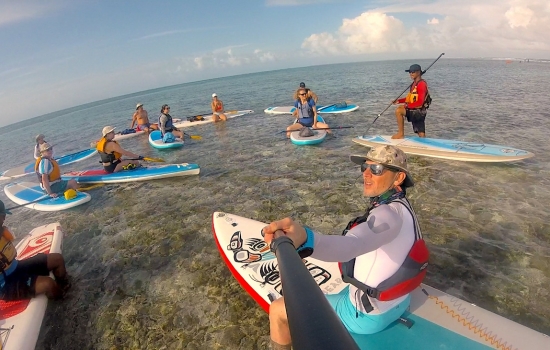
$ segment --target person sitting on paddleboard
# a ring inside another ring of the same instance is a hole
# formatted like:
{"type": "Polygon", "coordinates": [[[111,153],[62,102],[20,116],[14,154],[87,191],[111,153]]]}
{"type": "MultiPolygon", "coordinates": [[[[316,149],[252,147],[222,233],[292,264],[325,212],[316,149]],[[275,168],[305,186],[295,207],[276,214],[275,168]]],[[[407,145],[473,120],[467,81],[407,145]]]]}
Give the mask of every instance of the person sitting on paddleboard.
{"type": "MultiPolygon", "coordinates": [[[[349,331],[357,334],[372,334],[381,331],[393,322],[401,317],[410,304],[410,292],[420,285],[425,275],[429,256],[416,215],[406,197],[406,189],[414,185],[408,170],[406,155],[396,147],[388,145],[381,145],[373,148],[364,156],[350,156],[351,161],[360,165],[363,176],[363,194],[370,199],[370,204],[365,214],[350,221],[341,235],[320,235],[288,218],[270,223],[262,232],[267,243],[285,234],[292,240],[302,258],[309,256],[322,261],[333,262],[340,262],[344,282],[351,283],[341,293],[326,296],[342,322],[349,331]]],[[[291,340],[284,299],[291,297],[285,294],[284,298],[277,299],[271,304],[269,312],[271,338],[274,349],[290,349],[291,340]]]]}
{"type": "Polygon", "coordinates": [[[109,126],[105,126],[102,131],[103,137],[97,142],[96,148],[100,156],[102,165],[104,166],[104,170],[108,173],[114,173],[123,170],[128,170],[140,166],[138,159],[143,159],[143,157],[125,150],[119,145],[117,141],[114,141],[115,133],[114,134],[115,127],[109,126]],[[135,159],[120,159],[124,155],[135,159]]]}
{"type": "Polygon", "coordinates": [[[165,103],[161,108],[161,113],[159,117],[158,125],[160,130],[163,137],[167,132],[171,132],[174,136],[178,137],[183,140],[184,136],[183,132],[176,128],[173,123],[173,118],[169,115],[170,107],[165,103]]]}
{"type": "MultiPolygon", "coordinates": [[[[305,88],[306,90],[307,96],[308,98],[312,98],[317,105],[318,99],[318,97],[311,89],[307,88],[304,82],[302,82],[299,84],[299,88],[305,88]]],[[[294,99],[297,100],[298,98],[298,97],[295,92],[294,99]]]]}
{"type": "MultiPolygon", "coordinates": [[[[294,107],[296,108],[293,113],[293,116],[297,117],[297,121],[288,127],[286,134],[289,139],[291,131],[299,130],[303,127],[313,127],[313,129],[322,128],[324,129],[329,128],[328,124],[321,122],[317,122],[317,112],[315,102],[312,98],[308,98],[307,93],[305,88],[299,88],[295,94],[298,97],[295,102],[294,107]]],[[[330,134],[330,129],[326,131],[330,134]]]]}
{"type": "Polygon", "coordinates": [[[420,137],[425,137],[425,120],[427,113],[427,109],[431,102],[431,98],[429,95],[427,82],[422,77],[422,73],[421,66],[413,63],[407,71],[413,81],[408,94],[405,98],[393,101],[394,104],[403,103],[404,105],[399,106],[395,111],[396,118],[398,126],[398,132],[392,136],[392,139],[400,139],[404,138],[404,119],[406,118],[408,122],[411,122],[415,133],[420,137]]]}
{"type": "Polygon", "coordinates": [[[0,299],[7,302],[32,298],[41,294],[45,294],[49,298],[61,298],[66,291],[70,288],[70,283],[66,270],[64,260],[62,255],[58,253],[50,253],[48,254],[40,253],[30,258],[22,260],[18,260],[16,250],[13,244],[14,236],[4,225],[6,214],[11,214],[6,209],[4,204],[0,199],[0,228],[2,231],[0,237],[0,251],[2,254],[0,261],[0,268],[2,272],[0,275],[0,299]],[[55,280],[49,277],[50,272],[53,272],[55,280]]]}
{"type": "Polygon", "coordinates": [[[213,93],[212,96],[211,108],[212,110],[212,118],[214,122],[217,122],[221,120],[226,122],[227,118],[225,114],[224,115],[224,110],[223,101],[219,100],[216,93],[213,93]]]}
{"type": "Polygon", "coordinates": [[[143,107],[143,103],[138,103],[136,106],[136,110],[133,115],[131,124],[130,129],[133,129],[135,124],[137,123],[136,131],[145,131],[149,133],[153,130],[158,130],[158,126],[149,122],[148,115],[147,111],[143,107]]]}
{"type": "Polygon", "coordinates": [[[40,145],[46,142],[44,139],[46,137],[42,134],[40,134],[36,136],[35,141],[36,139],[36,144],[34,148],[34,158],[37,159],[41,156],[40,147],[40,145]]]}
{"type": "Polygon", "coordinates": [[[53,198],[58,197],[59,193],[62,193],[69,189],[77,190],[79,186],[75,180],[62,180],[59,166],[56,160],[53,159],[53,146],[52,146],[45,142],[40,145],[41,156],[36,161],[34,168],[42,189],[53,198]]]}

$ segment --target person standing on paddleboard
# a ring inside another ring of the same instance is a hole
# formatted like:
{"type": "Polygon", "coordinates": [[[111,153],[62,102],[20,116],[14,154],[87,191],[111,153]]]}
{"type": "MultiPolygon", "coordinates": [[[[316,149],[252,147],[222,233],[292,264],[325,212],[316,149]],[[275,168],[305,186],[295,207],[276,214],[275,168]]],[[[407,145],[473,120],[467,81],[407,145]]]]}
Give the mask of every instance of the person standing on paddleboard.
{"type": "Polygon", "coordinates": [[[62,255],[58,253],[52,253],[48,254],[40,253],[27,259],[22,260],[18,260],[16,250],[13,244],[14,236],[4,225],[6,214],[11,214],[6,209],[4,204],[0,199],[0,228],[2,231],[0,237],[0,251],[2,254],[2,259],[0,259],[0,268],[2,272],[0,275],[0,299],[7,302],[32,298],[44,293],[50,299],[57,298],[61,298],[66,291],[70,288],[70,284],[66,270],[64,260],[62,255]],[[55,280],[49,277],[50,272],[53,272],[55,280]]]}
{"type": "Polygon", "coordinates": [[[70,189],[77,190],[79,186],[75,180],[62,180],[59,166],[56,160],[53,159],[53,148],[54,147],[45,142],[40,145],[41,156],[36,160],[35,167],[35,171],[38,177],[39,182],[42,189],[53,198],[58,197],[58,194],[70,189]]]}
{"type": "Polygon", "coordinates": [[[400,139],[404,138],[404,122],[405,118],[412,123],[414,132],[420,137],[425,137],[425,120],[427,113],[427,109],[432,100],[429,95],[427,82],[422,77],[422,73],[421,66],[413,63],[407,71],[413,81],[410,87],[410,91],[405,98],[396,100],[392,103],[397,104],[404,104],[396,109],[395,113],[398,126],[398,132],[392,136],[392,139],[400,139]]]}
{"type": "MultiPolygon", "coordinates": [[[[365,156],[353,155],[349,159],[360,166],[363,174],[363,194],[370,199],[370,204],[365,214],[350,221],[341,235],[321,235],[295,222],[290,218],[272,222],[262,230],[266,242],[271,244],[272,240],[285,235],[291,239],[302,259],[310,256],[321,261],[340,262],[343,281],[350,284],[342,292],[326,296],[342,322],[349,331],[357,334],[371,334],[379,332],[401,317],[410,305],[410,292],[420,285],[425,275],[429,256],[415,213],[406,197],[406,189],[414,185],[408,170],[406,155],[396,147],[388,145],[373,147],[365,156]]],[[[284,299],[292,297],[287,294],[272,302],[269,312],[272,349],[291,349],[291,339],[284,299]]]]}
{"type": "Polygon", "coordinates": [[[98,141],[96,147],[101,159],[101,163],[103,164],[105,172],[110,173],[118,172],[124,170],[129,170],[140,166],[138,159],[143,159],[145,158],[125,150],[119,145],[117,141],[114,141],[115,133],[114,134],[115,127],[109,126],[105,126],[102,131],[103,138],[98,141]],[[123,155],[136,159],[120,159],[123,155]]]}
{"type": "Polygon", "coordinates": [[[211,108],[212,110],[212,118],[214,122],[217,122],[221,120],[226,122],[227,118],[224,112],[224,107],[223,103],[218,97],[216,93],[213,93],[212,96],[211,108]]]}
{"type": "MultiPolygon", "coordinates": [[[[317,105],[318,99],[318,97],[311,89],[307,88],[304,82],[302,82],[299,84],[299,88],[303,88],[306,90],[307,96],[308,98],[312,98],[317,105]]],[[[297,94],[295,92],[294,96],[294,100],[297,100],[298,98],[297,94]]]]}
{"type": "MultiPolygon", "coordinates": [[[[313,129],[320,128],[326,129],[329,128],[328,124],[321,122],[317,122],[317,112],[315,102],[312,98],[309,98],[307,93],[306,88],[299,88],[293,96],[298,97],[295,102],[294,107],[296,108],[293,113],[293,116],[297,117],[297,121],[291,125],[287,127],[286,131],[287,138],[290,138],[290,132],[302,129],[304,127],[313,127],[313,129]]],[[[328,134],[331,130],[326,130],[328,134]]]]}
{"type": "Polygon", "coordinates": [[[158,126],[150,123],[148,117],[148,113],[143,107],[143,103],[138,103],[136,106],[136,110],[133,115],[131,124],[130,129],[133,129],[135,124],[137,123],[137,131],[145,131],[149,134],[153,130],[158,130],[158,126]]]}

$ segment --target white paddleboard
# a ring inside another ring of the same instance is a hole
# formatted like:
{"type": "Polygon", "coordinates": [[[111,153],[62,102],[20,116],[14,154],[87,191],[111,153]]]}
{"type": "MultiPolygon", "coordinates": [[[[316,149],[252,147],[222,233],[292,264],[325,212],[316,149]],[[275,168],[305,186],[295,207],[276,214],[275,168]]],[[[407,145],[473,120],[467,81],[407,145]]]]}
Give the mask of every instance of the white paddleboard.
{"type": "MultiPolygon", "coordinates": [[[[318,113],[325,114],[338,114],[351,112],[356,110],[360,107],[356,105],[349,105],[341,106],[338,104],[330,104],[332,105],[323,106],[321,105],[317,106],[318,113]]],[[[276,115],[281,114],[291,114],[297,109],[293,106],[279,106],[277,107],[269,107],[264,110],[264,113],[276,115]]]]}
{"type": "MultiPolygon", "coordinates": [[[[196,121],[191,122],[187,120],[182,121],[178,123],[174,123],[174,126],[178,128],[184,128],[194,126],[201,125],[214,122],[212,113],[211,115],[203,115],[204,120],[196,121]]],[[[227,111],[223,113],[226,115],[227,119],[231,119],[237,117],[253,113],[255,111],[251,110],[236,110],[232,111],[227,111]]]]}
{"type": "MultiPolygon", "coordinates": [[[[352,335],[361,349],[375,350],[380,349],[406,349],[410,350],[439,349],[509,349],[544,350],[550,349],[550,337],[426,285],[422,285],[411,293],[412,300],[409,312],[404,315],[415,323],[410,329],[396,322],[381,332],[370,335],[352,335]]],[[[268,313],[270,302],[269,294],[275,299],[281,297],[282,288],[276,258],[262,238],[261,230],[266,224],[261,222],[222,212],[214,212],[212,219],[213,235],[222,258],[234,276],[250,296],[268,313]]],[[[303,260],[316,282],[325,294],[334,294],[342,291],[347,286],[342,280],[337,263],[329,263],[310,258],[303,260]]]]}
{"type": "Polygon", "coordinates": [[[370,135],[368,136],[359,136],[353,139],[353,142],[370,147],[381,145],[379,144],[396,146],[408,154],[460,161],[481,162],[508,162],[522,160],[527,158],[534,157],[533,153],[511,147],[481,143],[429,138],[422,138],[415,136],[407,136],[402,139],[392,139],[390,135],[370,135]]]}
{"type": "Polygon", "coordinates": [[[26,208],[42,211],[58,211],[68,209],[85,203],[91,201],[91,196],[86,193],[77,191],[77,195],[74,199],[66,200],[62,192],[57,198],[52,198],[43,191],[38,184],[29,182],[23,182],[19,183],[10,183],[4,187],[4,191],[7,197],[15,203],[21,205],[25,205],[26,208]]]}
{"type": "MultiPolygon", "coordinates": [[[[327,130],[316,130],[311,128],[309,129],[313,132],[313,136],[305,137],[300,135],[300,131],[292,131],[290,134],[290,139],[293,144],[298,145],[314,145],[319,144],[324,141],[327,135],[327,130]]],[[[325,123],[324,119],[318,114],[317,117],[317,121],[320,122],[325,123]]]]}
{"type": "MultiPolygon", "coordinates": [[[[6,350],[34,350],[38,338],[48,301],[44,294],[29,300],[24,300],[12,302],[8,302],[0,301],[0,333],[1,349],[6,350]]],[[[16,247],[17,253],[17,259],[22,260],[33,256],[39,253],[61,253],[63,237],[63,233],[59,223],[54,223],[47,225],[35,228],[19,242],[16,247]]]]}

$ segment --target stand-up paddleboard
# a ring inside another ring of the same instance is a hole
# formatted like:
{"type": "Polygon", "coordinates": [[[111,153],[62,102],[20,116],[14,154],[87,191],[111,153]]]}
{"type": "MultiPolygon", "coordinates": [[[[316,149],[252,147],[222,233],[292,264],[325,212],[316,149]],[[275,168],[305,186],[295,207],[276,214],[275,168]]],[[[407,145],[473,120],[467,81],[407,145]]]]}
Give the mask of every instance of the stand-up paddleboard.
{"type": "MultiPolygon", "coordinates": [[[[550,337],[426,285],[422,285],[411,293],[411,301],[410,310],[404,316],[415,323],[410,329],[400,323],[396,322],[383,331],[375,334],[367,335],[352,334],[360,348],[369,350],[404,349],[412,350],[421,349],[510,349],[545,350],[550,348],[550,337]]],[[[267,313],[271,301],[281,297],[282,288],[276,259],[261,235],[261,229],[267,224],[227,213],[215,212],[212,219],[213,234],[221,256],[234,276],[242,286],[267,313]]],[[[329,263],[306,257],[303,261],[317,283],[325,294],[341,293],[347,285],[342,280],[337,263],[329,263]]]]}
{"type": "MultiPolygon", "coordinates": [[[[203,120],[197,120],[192,122],[188,120],[183,121],[178,123],[174,123],[174,125],[178,128],[183,128],[200,125],[214,122],[213,117],[213,115],[209,114],[211,115],[203,115],[203,120]]],[[[251,110],[241,110],[237,111],[227,111],[223,113],[226,115],[227,119],[231,119],[237,117],[253,113],[255,111],[251,110]]]]}
{"type": "MultiPolygon", "coordinates": [[[[321,106],[317,106],[318,113],[325,114],[334,113],[338,114],[339,113],[346,113],[351,112],[357,110],[360,106],[355,105],[333,104],[334,105],[321,106]]],[[[279,107],[269,107],[264,110],[264,113],[271,114],[291,114],[297,109],[293,106],[283,106],[279,107]]]]}
{"type": "Polygon", "coordinates": [[[173,142],[169,143],[164,143],[162,139],[162,135],[160,131],[156,130],[149,134],[149,144],[153,147],[159,149],[169,149],[180,148],[184,145],[184,141],[182,139],[178,138],[173,142]]]}
{"type": "Polygon", "coordinates": [[[353,142],[370,147],[385,144],[396,146],[408,154],[438,158],[461,161],[480,162],[507,162],[521,160],[535,156],[530,152],[505,146],[451,140],[428,138],[422,138],[415,136],[408,136],[403,139],[393,139],[388,135],[374,135],[372,136],[359,136],[353,139],[353,142]]]}
{"type": "MultiPolygon", "coordinates": [[[[290,135],[290,139],[293,144],[300,145],[315,145],[323,142],[327,135],[327,130],[317,130],[310,128],[314,135],[307,137],[300,136],[300,130],[292,131],[290,135]]],[[[317,121],[320,122],[325,123],[324,119],[319,115],[317,115],[317,121]]]]}
{"type": "MultiPolygon", "coordinates": [[[[54,157],[60,166],[70,164],[87,159],[91,157],[97,153],[97,149],[88,149],[70,154],[69,154],[58,157],[54,157]]],[[[11,179],[20,177],[29,174],[34,173],[35,161],[27,165],[17,167],[0,173],[0,180],[11,179]]]]}
{"type": "Polygon", "coordinates": [[[7,197],[15,203],[19,205],[25,205],[26,208],[33,209],[40,211],[59,211],[75,207],[90,201],[91,197],[89,194],[77,191],[77,197],[67,200],[62,193],[55,198],[53,198],[44,192],[38,184],[29,182],[22,182],[20,183],[12,183],[8,184],[4,187],[4,191],[7,197]],[[30,203],[36,201],[36,203],[30,203]]]}
{"type": "MultiPolygon", "coordinates": [[[[36,345],[48,301],[47,297],[43,294],[31,299],[9,302],[0,301],[0,349],[5,350],[34,350],[36,345]]],[[[23,260],[31,257],[39,253],[61,253],[63,237],[63,233],[59,223],[54,223],[48,225],[37,227],[24,237],[16,246],[18,260],[23,260]]]]}
{"type": "MultiPolygon", "coordinates": [[[[121,140],[129,138],[147,133],[143,130],[140,130],[139,126],[138,126],[132,129],[127,129],[120,131],[118,131],[115,135],[114,140],[121,140]]],[[[182,119],[177,118],[173,118],[173,123],[181,122],[182,119]]],[[[152,124],[153,125],[158,126],[157,122],[152,124]]]]}
{"type": "Polygon", "coordinates": [[[181,164],[170,164],[155,166],[143,166],[130,170],[125,170],[115,173],[107,173],[103,170],[97,170],[75,171],[66,173],[62,175],[62,178],[66,180],[73,179],[80,183],[118,183],[143,181],[173,177],[192,175],[197,175],[200,171],[199,164],[183,163],[181,164]]]}

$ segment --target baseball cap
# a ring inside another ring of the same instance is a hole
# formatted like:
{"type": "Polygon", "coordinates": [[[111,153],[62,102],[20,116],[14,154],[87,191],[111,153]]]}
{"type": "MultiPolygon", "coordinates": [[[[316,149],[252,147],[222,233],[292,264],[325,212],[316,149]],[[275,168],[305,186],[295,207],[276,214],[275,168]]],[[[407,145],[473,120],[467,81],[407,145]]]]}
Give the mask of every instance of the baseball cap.
{"type": "Polygon", "coordinates": [[[212,98],[217,97],[217,95],[218,94],[214,93],[212,94],[212,98]]]}
{"type": "Polygon", "coordinates": [[[306,86],[304,82],[301,82],[299,85],[300,88],[305,88],[306,86]]]}
{"type": "Polygon", "coordinates": [[[46,137],[42,134],[38,134],[35,138],[36,142],[38,142],[38,140],[42,139],[42,140],[46,137]]]}
{"type": "Polygon", "coordinates": [[[404,187],[411,187],[415,185],[408,171],[407,164],[407,158],[404,152],[395,146],[389,145],[379,145],[370,149],[366,156],[356,155],[351,155],[350,159],[353,163],[361,165],[367,160],[369,160],[403,172],[407,175],[401,186],[404,187]]]}
{"type": "Polygon", "coordinates": [[[40,152],[44,152],[48,150],[53,148],[53,146],[52,146],[46,142],[42,143],[44,144],[41,144],[39,148],[40,152]]]}
{"type": "Polygon", "coordinates": [[[5,206],[3,202],[3,201],[0,200],[0,215],[2,214],[6,215],[4,214],[11,214],[11,212],[5,208],[5,206]]]}
{"type": "Polygon", "coordinates": [[[421,73],[422,69],[421,71],[421,66],[417,64],[412,64],[414,65],[411,65],[409,69],[404,71],[409,72],[413,72],[420,71],[421,73]]]}
{"type": "Polygon", "coordinates": [[[136,106],[136,110],[140,107],[144,105],[142,103],[138,103],[136,106]]]}
{"type": "Polygon", "coordinates": [[[102,134],[104,138],[107,134],[108,134],[114,130],[115,130],[115,127],[111,126],[105,126],[102,130],[102,134]]]}

